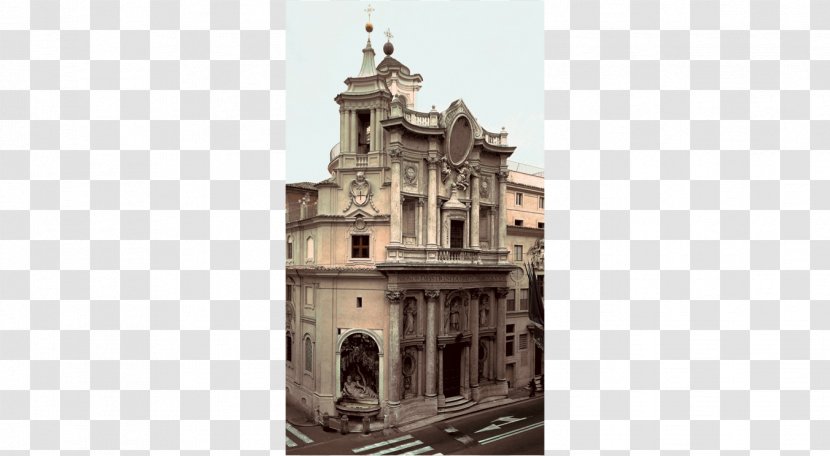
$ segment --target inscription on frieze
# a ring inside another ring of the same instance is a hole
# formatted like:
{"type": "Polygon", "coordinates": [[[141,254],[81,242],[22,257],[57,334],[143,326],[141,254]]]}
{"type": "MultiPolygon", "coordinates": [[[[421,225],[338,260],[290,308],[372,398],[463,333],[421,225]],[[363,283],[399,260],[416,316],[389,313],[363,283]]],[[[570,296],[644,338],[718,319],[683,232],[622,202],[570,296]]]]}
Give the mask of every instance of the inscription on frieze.
{"type": "Polygon", "coordinates": [[[503,274],[483,274],[479,275],[471,274],[454,275],[450,274],[402,274],[398,276],[398,283],[413,283],[417,282],[434,283],[449,283],[472,282],[500,282],[505,280],[506,276],[503,274]]]}

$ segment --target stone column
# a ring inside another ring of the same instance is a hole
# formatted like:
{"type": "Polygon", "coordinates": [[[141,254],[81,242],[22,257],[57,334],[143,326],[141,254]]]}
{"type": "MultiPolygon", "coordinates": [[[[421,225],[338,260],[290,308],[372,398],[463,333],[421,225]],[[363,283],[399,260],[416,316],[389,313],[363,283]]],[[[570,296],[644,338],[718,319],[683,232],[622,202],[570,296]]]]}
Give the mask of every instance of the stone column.
{"type": "Polygon", "coordinates": [[[463,346],[461,354],[461,380],[460,384],[461,390],[461,395],[467,399],[471,399],[469,392],[470,392],[469,364],[470,354],[470,349],[469,344],[465,343],[463,346]]]}
{"type": "Polygon", "coordinates": [[[437,345],[438,351],[438,381],[437,385],[438,389],[438,407],[441,407],[445,405],[445,398],[443,388],[443,354],[444,344],[437,345]]]}
{"type": "Polygon", "coordinates": [[[396,146],[388,152],[392,162],[391,189],[390,200],[391,212],[391,235],[390,244],[400,244],[402,240],[401,231],[401,214],[402,210],[401,205],[401,149],[396,146]]]}
{"type": "Polygon", "coordinates": [[[347,113],[341,109],[340,112],[340,153],[344,152],[347,148],[348,138],[347,133],[348,135],[347,113]]]}
{"type": "Polygon", "coordinates": [[[423,199],[419,197],[417,200],[417,206],[416,241],[416,245],[420,246],[424,246],[423,225],[424,227],[423,218],[423,211],[424,203],[423,199]]]}
{"type": "Polygon", "coordinates": [[[400,338],[401,302],[404,296],[404,291],[400,290],[387,290],[386,295],[389,302],[389,351],[388,356],[389,372],[388,376],[389,380],[389,384],[388,403],[393,424],[397,424],[397,419],[400,403],[400,395],[402,387],[401,355],[400,350],[400,338]]]}
{"type": "MultiPolygon", "coordinates": [[[[440,294],[440,290],[426,290],[425,295],[427,302],[426,335],[426,391],[425,395],[431,399],[436,396],[436,348],[437,340],[436,329],[437,301],[440,294]]],[[[441,365],[440,356],[439,358],[439,366],[441,365]]]]}
{"type": "Polygon", "coordinates": [[[469,375],[472,399],[477,402],[480,398],[479,382],[478,373],[479,349],[479,300],[482,290],[480,289],[471,289],[471,295],[470,316],[469,321],[471,336],[469,367],[469,375]]]}
{"type": "Polygon", "coordinates": [[[359,122],[358,117],[356,111],[351,111],[351,129],[350,127],[351,135],[351,142],[350,153],[357,153],[358,149],[359,139],[360,134],[359,127],[359,122]]]}
{"type": "Polygon", "coordinates": [[[438,191],[437,176],[437,172],[438,158],[428,158],[428,189],[427,212],[427,246],[432,247],[437,247],[437,232],[438,228],[437,211],[437,195],[438,191]]]}
{"type": "Polygon", "coordinates": [[[472,249],[479,249],[479,239],[480,207],[479,208],[480,200],[480,194],[479,190],[480,180],[479,176],[477,172],[473,172],[471,176],[471,197],[472,201],[471,206],[470,235],[471,239],[469,244],[472,249]]]}
{"type": "Polygon", "coordinates": [[[495,319],[496,329],[495,366],[495,373],[496,379],[499,384],[503,384],[506,392],[505,360],[506,338],[505,328],[506,316],[506,298],[510,289],[505,287],[501,287],[496,289],[497,302],[495,319]]]}
{"type": "Polygon", "coordinates": [[[499,250],[507,250],[506,241],[506,224],[507,220],[506,209],[506,188],[508,172],[505,170],[498,173],[499,184],[499,208],[497,226],[498,224],[498,246],[499,250]]]}

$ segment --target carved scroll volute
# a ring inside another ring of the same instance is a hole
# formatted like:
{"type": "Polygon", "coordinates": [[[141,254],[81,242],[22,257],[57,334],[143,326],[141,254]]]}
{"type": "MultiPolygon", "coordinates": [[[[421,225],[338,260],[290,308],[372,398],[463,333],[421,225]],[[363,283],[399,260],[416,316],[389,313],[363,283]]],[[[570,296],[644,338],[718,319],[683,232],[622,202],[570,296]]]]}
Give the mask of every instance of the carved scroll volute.
{"type": "Polygon", "coordinates": [[[426,298],[431,300],[435,300],[439,298],[440,294],[440,290],[436,289],[433,289],[429,290],[425,290],[424,293],[426,298]]]}
{"type": "Polygon", "coordinates": [[[500,288],[496,288],[496,295],[499,299],[503,299],[507,297],[509,293],[510,289],[511,288],[502,287],[498,287],[500,288]]]}
{"type": "Polygon", "coordinates": [[[480,295],[484,292],[484,290],[480,288],[474,288],[469,290],[471,298],[475,300],[478,300],[480,295]]]}

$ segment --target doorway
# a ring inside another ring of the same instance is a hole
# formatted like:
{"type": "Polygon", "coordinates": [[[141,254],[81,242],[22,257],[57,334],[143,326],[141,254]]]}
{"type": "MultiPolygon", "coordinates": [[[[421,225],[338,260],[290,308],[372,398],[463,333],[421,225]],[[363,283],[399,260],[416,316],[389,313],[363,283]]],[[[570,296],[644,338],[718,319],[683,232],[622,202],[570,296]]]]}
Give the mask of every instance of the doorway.
{"type": "Polygon", "coordinates": [[[534,343],[535,352],[534,355],[534,374],[538,376],[543,374],[544,352],[534,343]]]}
{"type": "Polygon", "coordinates": [[[463,348],[463,344],[458,343],[445,346],[443,352],[443,390],[445,397],[452,397],[460,394],[461,366],[461,356],[463,348]]]}
{"type": "Polygon", "coordinates": [[[450,248],[457,248],[459,249],[464,247],[464,220],[450,220],[450,248]]]}

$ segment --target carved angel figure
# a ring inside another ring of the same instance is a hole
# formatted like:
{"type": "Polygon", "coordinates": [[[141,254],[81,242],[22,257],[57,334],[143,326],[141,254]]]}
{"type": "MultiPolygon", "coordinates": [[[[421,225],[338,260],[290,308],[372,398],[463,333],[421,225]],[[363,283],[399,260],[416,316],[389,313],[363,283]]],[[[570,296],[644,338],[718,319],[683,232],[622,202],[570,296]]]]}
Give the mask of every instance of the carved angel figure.
{"type": "Polygon", "coordinates": [[[457,188],[462,191],[466,190],[469,185],[469,179],[470,171],[469,162],[465,161],[462,165],[458,172],[455,183],[457,188]]]}
{"type": "Polygon", "coordinates": [[[445,183],[448,178],[450,177],[451,171],[447,158],[445,156],[441,158],[442,167],[441,172],[442,179],[442,183],[445,183]]]}

